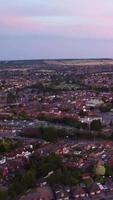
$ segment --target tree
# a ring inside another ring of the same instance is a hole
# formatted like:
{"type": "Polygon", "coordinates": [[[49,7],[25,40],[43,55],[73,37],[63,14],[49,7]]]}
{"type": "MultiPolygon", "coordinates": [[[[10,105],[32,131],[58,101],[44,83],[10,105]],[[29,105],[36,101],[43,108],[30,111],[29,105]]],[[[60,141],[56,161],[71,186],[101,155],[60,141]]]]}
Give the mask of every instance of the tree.
{"type": "Polygon", "coordinates": [[[90,129],[96,131],[100,131],[102,128],[102,124],[100,120],[93,120],[90,125],[90,129]]]}
{"type": "Polygon", "coordinates": [[[104,176],[106,171],[105,167],[103,166],[105,165],[98,164],[96,168],[96,175],[100,176],[104,176]]]}
{"type": "Polygon", "coordinates": [[[84,129],[88,129],[88,124],[86,123],[81,123],[81,128],[84,129]]]}
{"type": "Polygon", "coordinates": [[[58,137],[57,130],[56,128],[52,127],[45,127],[47,128],[42,127],[40,130],[41,133],[42,131],[42,138],[48,141],[52,141],[50,142],[56,141],[58,137]]]}
{"type": "Polygon", "coordinates": [[[12,148],[12,144],[11,141],[7,140],[1,140],[0,143],[0,154],[5,152],[9,152],[12,148]]]}
{"type": "Polygon", "coordinates": [[[34,172],[30,170],[26,172],[23,177],[21,181],[22,185],[23,185],[23,189],[26,190],[30,188],[34,188],[36,185],[36,178],[34,173],[32,173],[34,172]]]}
{"type": "Polygon", "coordinates": [[[7,103],[9,104],[17,102],[16,101],[16,95],[14,93],[10,92],[7,94],[7,103]]]}
{"type": "Polygon", "coordinates": [[[19,118],[22,120],[28,120],[29,118],[26,112],[24,111],[23,111],[19,113],[19,118]]]}
{"type": "Polygon", "coordinates": [[[8,193],[6,189],[4,188],[0,188],[0,200],[7,200],[8,198],[8,193]]]}
{"type": "Polygon", "coordinates": [[[14,199],[17,195],[21,194],[24,190],[24,188],[23,188],[21,183],[20,185],[20,180],[14,180],[13,184],[9,187],[8,192],[9,196],[10,196],[14,199]]]}
{"type": "Polygon", "coordinates": [[[111,166],[107,164],[105,167],[106,167],[106,176],[112,176],[113,178],[113,170],[111,166]]]}

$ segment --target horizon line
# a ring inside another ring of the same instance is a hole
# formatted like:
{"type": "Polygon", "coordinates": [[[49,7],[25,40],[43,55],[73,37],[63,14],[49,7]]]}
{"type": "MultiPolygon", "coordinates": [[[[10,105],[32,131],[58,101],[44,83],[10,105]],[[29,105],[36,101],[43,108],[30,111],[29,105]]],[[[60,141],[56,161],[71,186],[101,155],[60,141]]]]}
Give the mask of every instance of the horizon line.
{"type": "Polygon", "coordinates": [[[29,59],[25,58],[26,59],[1,59],[0,62],[5,62],[20,61],[42,61],[45,60],[43,61],[50,60],[113,60],[113,58],[111,57],[103,57],[97,58],[99,57],[95,58],[97,57],[92,58],[94,57],[90,58],[33,58],[29,59]]]}

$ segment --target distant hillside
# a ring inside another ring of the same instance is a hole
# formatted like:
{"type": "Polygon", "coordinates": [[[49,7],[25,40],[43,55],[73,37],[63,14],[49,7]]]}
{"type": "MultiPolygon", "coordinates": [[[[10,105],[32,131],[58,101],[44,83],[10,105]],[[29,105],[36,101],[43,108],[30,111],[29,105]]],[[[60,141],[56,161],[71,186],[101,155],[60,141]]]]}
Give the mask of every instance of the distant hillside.
{"type": "Polygon", "coordinates": [[[12,61],[14,60],[10,61],[0,61],[0,67],[16,66],[17,64],[17,66],[28,65],[42,64],[46,63],[44,64],[57,65],[66,65],[70,66],[74,65],[76,66],[80,65],[84,66],[89,65],[113,65],[113,59],[109,59],[105,58],[106,59],[99,58],[101,59],[56,59],[52,60],[54,59],[37,60],[18,60],[12,61]]]}
{"type": "Polygon", "coordinates": [[[70,71],[73,73],[80,74],[87,74],[96,73],[109,72],[113,72],[113,59],[60,59],[56,60],[26,60],[8,61],[1,61],[0,64],[1,71],[7,70],[17,69],[17,70],[21,68],[29,68],[45,69],[45,70],[49,69],[49,70],[53,69],[57,71],[63,70],[70,71]]]}

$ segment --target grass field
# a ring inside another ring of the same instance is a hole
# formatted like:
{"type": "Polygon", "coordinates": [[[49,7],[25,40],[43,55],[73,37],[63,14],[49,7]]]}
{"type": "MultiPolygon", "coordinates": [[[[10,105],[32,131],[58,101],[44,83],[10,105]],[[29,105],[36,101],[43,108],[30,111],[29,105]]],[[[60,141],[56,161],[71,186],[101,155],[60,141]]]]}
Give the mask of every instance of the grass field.
{"type": "Polygon", "coordinates": [[[81,65],[85,66],[92,65],[113,65],[113,60],[109,59],[96,59],[98,60],[94,59],[90,59],[92,60],[88,59],[90,60],[84,59],[82,60],[53,60],[45,61],[45,63],[55,65],[71,65],[69,66],[74,65],[76,66],[81,65]]]}

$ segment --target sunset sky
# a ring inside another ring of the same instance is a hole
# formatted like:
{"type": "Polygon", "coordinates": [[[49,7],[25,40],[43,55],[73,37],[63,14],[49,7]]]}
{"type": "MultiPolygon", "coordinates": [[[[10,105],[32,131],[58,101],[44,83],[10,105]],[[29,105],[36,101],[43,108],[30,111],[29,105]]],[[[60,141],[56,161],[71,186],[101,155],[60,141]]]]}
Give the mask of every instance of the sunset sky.
{"type": "Polygon", "coordinates": [[[19,59],[62,58],[97,58],[102,57],[113,58],[113,0],[0,0],[0,60],[19,59]]]}

